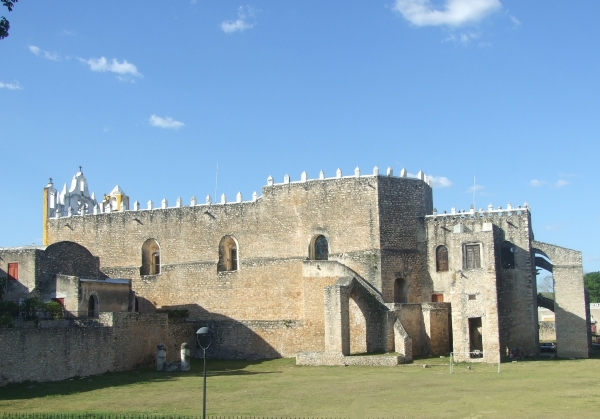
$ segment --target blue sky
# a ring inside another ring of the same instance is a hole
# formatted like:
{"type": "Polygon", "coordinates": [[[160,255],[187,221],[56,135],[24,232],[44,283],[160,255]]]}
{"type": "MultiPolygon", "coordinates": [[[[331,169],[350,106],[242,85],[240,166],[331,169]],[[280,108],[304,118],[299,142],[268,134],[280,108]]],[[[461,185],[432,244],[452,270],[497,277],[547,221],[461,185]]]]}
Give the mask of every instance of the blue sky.
{"type": "Polygon", "coordinates": [[[215,171],[219,166],[218,197],[224,192],[232,201],[239,190],[247,200],[264,185],[269,174],[281,183],[286,172],[296,181],[304,170],[314,179],[322,168],[331,177],[339,166],[346,175],[357,167],[369,174],[375,165],[415,174],[421,169],[434,180],[434,204],[438,210],[468,209],[473,200],[473,180],[476,176],[475,207],[531,204],[535,239],[583,251],[585,271],[600,271],[600,250],[596,244],[600,223],[599,181],[595,171],[599,153],[600,43],[600,2],[477,0],[400,0],[328,2],[238,1],[176,1],[130,0],[122,2],[20,1],[11,12],[0,11],[11,23],[10,36],[0,42],[0,139],[4,163],[0,182],[4,205],[0,206],[0,247],[41,243],[42,190],[51,176],[59,190],[82,165],[91,189],[99,197],[119,184],[133,201],[189,200],[195,194],[200,202],[215,191],[215,171]]]}

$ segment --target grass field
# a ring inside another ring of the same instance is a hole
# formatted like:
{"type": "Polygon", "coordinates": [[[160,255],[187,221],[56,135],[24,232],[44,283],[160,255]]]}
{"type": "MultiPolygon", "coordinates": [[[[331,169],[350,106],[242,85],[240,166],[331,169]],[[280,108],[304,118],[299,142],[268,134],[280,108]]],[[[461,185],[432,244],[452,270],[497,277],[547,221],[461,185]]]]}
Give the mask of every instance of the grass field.
{"type": "MultiPolygon", "coordinates": [[[[503,363],[500,375],[496,365],[472,364],[470,370],[463,364],[457,364],[453,375],[449,375],[448,358],[415,361],[411,366],[387,367],[297,367],[292,359],[281,359],[258,362],[228,361],[209,361],[207,411],[208,416],[232,416],[350,418],[378,417],[435,418],[525,418],[596,417],[600,415],[600,359],[526,361],[515,363],[503,363]]],[[[201,416],[202,404],[202,362],[195,360],[190,373],[158,373],[150,369],[88,377],[50,383],[25,383],[0,387],[0,412],[113,413],[135,413],[201,416]]]]}

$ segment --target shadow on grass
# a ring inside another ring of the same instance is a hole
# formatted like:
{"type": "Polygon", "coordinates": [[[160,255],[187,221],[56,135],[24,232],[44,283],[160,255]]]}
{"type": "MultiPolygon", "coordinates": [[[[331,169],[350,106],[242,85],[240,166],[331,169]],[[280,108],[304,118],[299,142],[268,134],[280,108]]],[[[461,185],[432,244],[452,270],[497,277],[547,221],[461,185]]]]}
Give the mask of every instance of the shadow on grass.
{"type": "MultiPolygon", "coordinates": [[[[203,376],[203,360],[192,359],[190,372],[157,372],[154,367],[150,367],[122,372],[111,372],[92,376],[71,378],[66,380],[40,383],[36,382],[29,382],[10,384],[0,388],[0,401],[71,395],[113,387],[166,382],[170,382],[181,379],[191,378],[202,380],[203,376]]],[[[269,371],[266,367],[260,368],[260,364],[269,360],[246,361],[240,360],[213,360],[207,359],[207,378],[221,376],[272,374],[281,372],[273,370],[269,371]],[[250,370],[245,369],[248,367],[255,367],[250,370]]]]}

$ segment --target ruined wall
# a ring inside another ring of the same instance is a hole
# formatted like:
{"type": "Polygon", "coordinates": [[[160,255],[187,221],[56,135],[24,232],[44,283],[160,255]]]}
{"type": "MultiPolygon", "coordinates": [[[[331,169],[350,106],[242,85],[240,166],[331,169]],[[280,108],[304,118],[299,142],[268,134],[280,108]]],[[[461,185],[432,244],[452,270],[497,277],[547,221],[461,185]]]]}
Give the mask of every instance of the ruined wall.
{"type": "Polygon", "coordinates": [[[407,282],[408,290],[408,303],[423,301],[421,293],[421,276],[424,256],[426,252],[424,227],[422,216],[432,213],[432,191],[430,186],[418,179],[411,179],[405,178],[403,182],[398,182],[392,177],[381,177],[379,183],[379,216],[381,256],[381,284],[373,284],[381,291],[384,301],[388,303],[394,302],[394,283],[397,278],[402,278],[407,282]]]}
{"type": "Polygon", "coordinates": [[[441,214],[426,217],[428,244],[427,260],[428,272],[423,281],[423,291],[424,299],[431,298],[431,294],[443,294],[443,301],[451,304],[453,347],[455,353],[471,351],[471,339],[469,327],[469,319],[481,318],[481,325],[484,360],[488,362],[496,362],[500,351],[499,331],[498,295],[496,285],[496,242],[500,231],[488,220],[473,214],[441,214]],[[480,268],[468,269],[466,258],[466,245],[479,245],[480,268]],[[438,272],[436,268],[436,248],[444,244],[448,250],[448,271],[438,272]]]}
{"type": "Polygon", "coordinates": [[[103,313],[97,322],[89,322],[75,326],[72,321],[67,328],[64,321],[56,322],[54,328],[52,322],[45,322],[45,327],[30,327],[0,328],[0,386],[11,382],[36,381],[56,381],[78,376],[86,376],[112,371],[122,371],[145,365],[152,365],[155,361],[156,345],[162,342],[167,344],[169,361],[179,360],[179,346],[185,341],[193,341],[194,325],[188,325],[184,328],[174,328],[171,334],[166,314],[143,315],[138,313],[103,313]]]}
{"type": "Polygon", "coordinates": [[[555,303],[555,320],[556,334],[557,356],[564,357],[587,358],[589,354],[589,331],[587,315],[588,305],[586,304],[581,256],[580,252],[541,242],[534,241],[531,245],[551,260],[553,268],[555,303]]]}

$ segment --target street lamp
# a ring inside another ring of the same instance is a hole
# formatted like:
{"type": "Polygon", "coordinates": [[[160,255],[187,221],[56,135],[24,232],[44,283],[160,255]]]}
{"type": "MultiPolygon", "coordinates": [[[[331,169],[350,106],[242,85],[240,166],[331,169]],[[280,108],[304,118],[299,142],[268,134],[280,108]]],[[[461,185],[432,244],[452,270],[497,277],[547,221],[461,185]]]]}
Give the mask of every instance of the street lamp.
{"type": "Polygon", "coordinates": [[[210,332],[211,332],[209,327],[202,327],[197,330],[196,335],[197,340],[198,344],[203,350],[203,365],[204,363],[203,372],[204,381],[203,390],[203,414],[202,418],[205,419],[206,417],[206,350],[210,346],[211,342],[210,332]]]}

